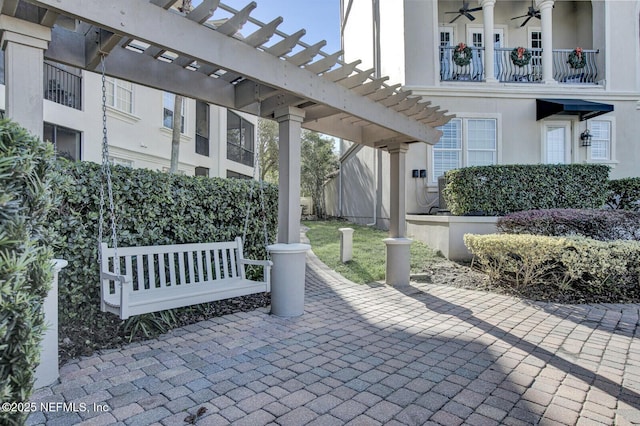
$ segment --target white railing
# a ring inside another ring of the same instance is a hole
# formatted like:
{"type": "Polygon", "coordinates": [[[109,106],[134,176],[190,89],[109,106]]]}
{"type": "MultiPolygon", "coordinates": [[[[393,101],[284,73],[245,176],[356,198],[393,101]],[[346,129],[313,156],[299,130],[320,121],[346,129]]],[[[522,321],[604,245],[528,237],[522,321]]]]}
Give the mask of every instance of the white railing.
{"type": "MultiPolygon", "coordinates": [[[[529,62],[522,66],[515,65],[511,57],[514,48],[495,48],[494,59],[494,77],[501,82],[528,83],[538,83],[542,81],[542,49],[538,48],[527,49],[531,55],[529,62]]],[[[598,71],[596,66],[598,50],[582,50],[584,66],[581,62],[576,69],[569,62],[569,57],[574,49],[553,49],[553,77],[558,83],[579,84],[597,84],[598,71]]],[[[470,47],[472,56],[470,64],[462,66],[456,65],[453,59],[453,54],[457,46],[440,46],[440,73],[441,81],[482,81],[486,78],[484,70],[484,48],[470,47]]]]}

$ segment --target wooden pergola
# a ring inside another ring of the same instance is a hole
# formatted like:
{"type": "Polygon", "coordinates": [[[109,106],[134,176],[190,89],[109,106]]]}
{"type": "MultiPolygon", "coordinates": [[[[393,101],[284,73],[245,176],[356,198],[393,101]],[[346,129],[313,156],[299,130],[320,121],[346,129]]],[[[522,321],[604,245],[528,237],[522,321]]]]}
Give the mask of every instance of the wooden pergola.
{"type": "Polygon", "coordinates": [[[0,0],[0,28],[5,55],[6,85],[6,114],[37,135],[43,135],[43,60],[47,59],[91,71],[99,69],[101,57],[105,57],[106,73],[110,76],[221,106],[277,120],[280,128],[280,163],[278,244],[299,244],[300,146],[300,128],[310,129],[390,152],[391,186],[390,238],[387,247],[387,282],[396,285],[408,284],[408,241],[405,237],[405,156],[409,143],[422,142],[435,144],[441,135],[434,127],[447,123],[452,117],[397,85],[388,86],[385,78],[376,78],[374,69],[363,71],[357,69],[359,61],[347,64],[340,61],[342,52],[327,54],[321,51],[324,41],[311,45],[301,42],[304,29],[290,35],[277,31],[282,17],[265,24],[251,18],[250,13],[257,5],[253,1],[239,12],[215,0],[204,0],[188,13],[182,13],[172,6],[178,0],[0,0]],[[223,20],[211,21],[216,10],[225,10],[229,17],[223,20]],[[240,30],[248,24],[258,27],[252,34],[241,34],[240,30]]]}

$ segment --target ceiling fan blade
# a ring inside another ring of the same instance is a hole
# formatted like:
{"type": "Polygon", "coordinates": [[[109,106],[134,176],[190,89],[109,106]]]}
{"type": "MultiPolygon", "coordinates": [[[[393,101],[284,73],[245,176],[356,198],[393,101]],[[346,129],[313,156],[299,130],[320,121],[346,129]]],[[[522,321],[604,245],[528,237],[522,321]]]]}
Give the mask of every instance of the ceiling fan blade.
{"type": "Polygon", "coordinates": [[[520,27],[524,27],[528,22],[531,18],[531,16],[529,16],[520,26],[520,27]]]}
{"type": "Polygon", "coordinates": [[[466,12],[464,14],[469,20],[474,21],[475,19],[476,18],[472,15],[466,12]]]}
{"type": "Polygon", "coordinates": [[[452,23],[462,16],[460,13],[459,15],[454,18],[448,23],[452,23]]]}
{"type": "Polygon", "coordinates": [[[519,16],[511,18],[511,20],[521,19],[520,18],[526,17],[529,15],[527,14],[525,15],[519,16]]]}
{"type": "Polygon", "coordinates": [[[473,12],[482,10],[482,7],[477,7],[475,8],[466,10],[469,12],[473,12]]]}
{"type": "Polygon", "coordinates": [[[535,15],[535,18],[540,19],[541,19],[541,16],[539,12],[535,15]]]}
{"type": "Polygon", "coordinates": [[[447,14],[453,14],[453,13],[457,14],[461,13],[458,11],[450,11],[446,12],[443,13],[447,14]]]}

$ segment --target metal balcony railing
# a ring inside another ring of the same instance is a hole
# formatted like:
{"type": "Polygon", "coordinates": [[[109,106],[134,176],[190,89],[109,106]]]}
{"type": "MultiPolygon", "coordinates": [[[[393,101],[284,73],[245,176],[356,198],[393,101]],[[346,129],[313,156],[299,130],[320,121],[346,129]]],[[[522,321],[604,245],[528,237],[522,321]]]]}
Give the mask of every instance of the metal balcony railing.
{"type": "Polygon", "coordinates": [[[81,76],[69,72],[46,62],[44,64],[44,98],[51,101],[73,108],[80,110],[82,108],[81,101],[81,94],[82,80],[81,76]]]}
{"type": "Polygon", "coordinates": [[[471,58],[468,65],[458,65],[453,61],[454,51],[458,46],[440,46],[440,75],[442,81],[480,81],[484,80],[484,48],[467,46],[471,49],[471,58]]]}
{"type": "Polygon", "coordinates": [[[576,83],[593,84],[597,83],[598,70],[597,69],[597,58],[598,50],[583,50],[582,53],[584,57],[584,66],[580,68],[572,68],[568,61],[573,49],[553,49],[553,75],[555,80],[561,83],[576,83]]]}
{"type": "MultiPolygon", "coordinates": [[[[511,54],[514,48],[495,48],[494,55],[494,77],[501,82],[530,83],[537,83],[542,81],[542,49],[538,48],[527,49],[531,54],[529,64],[521,66],[515,65],[511,59],[511,54]]],[[[597,58],[598,50],[583,50],[584,66],[574,69],[569,63],[569,57],[573,49],[553,49],[553,77],[559,83],[582,84],[597,84],[597,58]]],[[[440,73],[441,81],[482,81],[486,78],[484,70],[484,49],[470,47],[472,55],[470,63],[464,66],[456,65],[453,60],[453,53],[457,46],[440,46],[440,73]]]]}

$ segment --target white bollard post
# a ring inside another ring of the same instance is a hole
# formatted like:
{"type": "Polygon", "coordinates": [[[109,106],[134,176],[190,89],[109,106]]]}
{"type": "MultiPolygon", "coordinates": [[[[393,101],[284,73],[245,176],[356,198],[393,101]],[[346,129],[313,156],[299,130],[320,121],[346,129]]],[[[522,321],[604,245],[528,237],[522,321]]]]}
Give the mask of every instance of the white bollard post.
{"type": "Polygon", "coordinates": [[[340,258],[342,263],[345,263],[351,261],[353,257],[353,235],[354,229],[350,228],[338,228],[341,233],[340,248],[340,258]]]}
{"type": "Polygon", "coordinates": [[[52,285],[44,302],[43,308],[44,310],[46,329],[41,343],[40,362],[35,371],[35,389],[50,385],[56,381],[59,377],[58,357],[58,275],[61,269],[67,266],[68,262],[62,259],[52,259],[53,271],[53,276],[52,285]]]}

